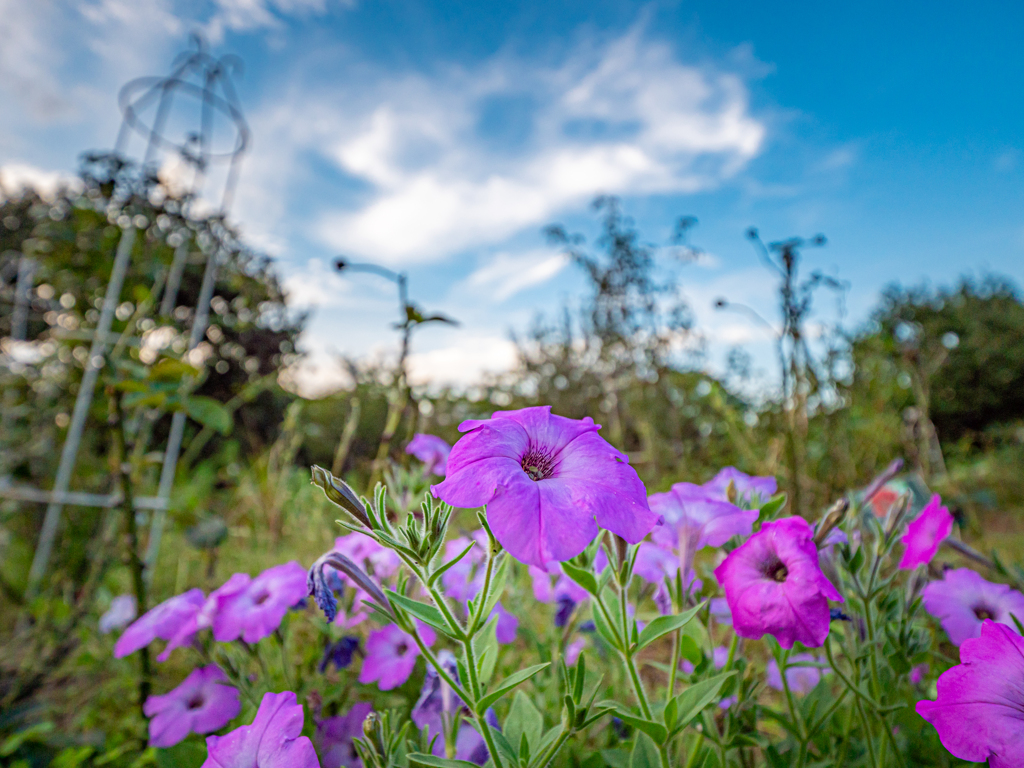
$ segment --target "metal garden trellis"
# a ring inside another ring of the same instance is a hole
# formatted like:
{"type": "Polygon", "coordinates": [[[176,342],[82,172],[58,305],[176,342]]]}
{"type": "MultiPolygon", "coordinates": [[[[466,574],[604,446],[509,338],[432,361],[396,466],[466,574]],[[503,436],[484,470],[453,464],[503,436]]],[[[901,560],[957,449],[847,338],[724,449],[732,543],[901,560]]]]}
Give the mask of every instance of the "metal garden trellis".
{"type": "MultiPolygon", "coordinates": [[[[118,96],[123,120],[113,153],[107,158],[125,167],[128,145],[134,132],[146,141],[141,163],[142,179],[153,178],[160,161],[174,154],[192,171],[186,199],[194,202],[206,184],[206,174],[212,162],[228,164],[217,215],[223,217],[231,204],[242,158],[249,144],[250,133],[231,82],[230,70],[237,66],[238,59],[211,57],[198,37],[193,39],[193,49],[179,56],[168,76],[138,78],[125,85],[118,96]],[[189,97],[199,103],[199,129],[186,132],[183,140],[175,141],[164,133],[177,96],[189,97]],[[235,135],[230,148],[216,152],[213,145],[217,119],[228,121],[235,135]],[[156,104],[151,125],[142,120],[142,112],[156,104]]],[[[70,491],[88,413],[111,342],[118,337],[111,330],[139,227],[146,224],[113,212],[121,231],[98,322],[94,330],[52,490],[12,485],[0,477],[0,497],[48,504],[29,574],[26,598],[36,594],[47,569],[65,505],[112,508],[124,502],[119,493],[97,494],[70,491]]],[[[134,497],[134,509],[153,511],[144,561],[149,576],[158,553],[186,423],[186,414],[178,409],[173,415],[155,497],[134,497]]],[[[224,248],[223,240],[209,248],[187,345],[189,352],[199,344],[206,331],[218,264],[224,248]]],[[[19,261],[11,334],[15,340],[25,340],[34,265],[29,255],[19,261]]],[[[177,246],[163,288],[159,313],[166,318],[174,310],[178,291],[194,241],[186,234],[177,246]]]]}

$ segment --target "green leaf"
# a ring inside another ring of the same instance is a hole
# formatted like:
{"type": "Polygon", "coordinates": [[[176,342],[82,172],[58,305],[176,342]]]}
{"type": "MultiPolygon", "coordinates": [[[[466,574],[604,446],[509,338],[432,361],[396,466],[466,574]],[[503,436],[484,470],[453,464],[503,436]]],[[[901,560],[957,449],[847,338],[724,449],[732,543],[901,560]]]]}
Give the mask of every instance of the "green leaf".
{"type": "Polygon", "coordinates": [[[699,646],[695,640],[687,634],[683,634],[680,641],[680,650],[683,657],[695,666],[701,662],[703,655],[699,646]]]}
{"type": "Polygon", "coordinates": [[[550,666],[550,661],[542,664],[534,665],[503,679],[496,689],[485,696],[477,703],[477,712],[481,714],[485,713],[487,708],[497,701],[516,686],[529,679],[542,670],[550,666]]]}
{"type": "Polygon", "coordinates": [[[664,725],[655,721],[648,720],[641,716],[634,713],[621,704],[614,702],[603,702],[615,704],[614,715],[618,717],[624,722],[630,725],[651,737],[656,743],[661,744],[667,740],[668,736],[668,730],[664,725]]]}
{"type": "Polygon", "coordinates": [[[630,753],[623,749],[602,749],[599,754],[610,768],[629,768],[630,753]]]}
{"type": "Polygon", "coordinates": [[[639,651],[659,638],[684,626],[705,606],[703,602],[681,614],[660,616],[649,623],[640,634],[635,650],[639,651]]]}
{"type": "Polygon", "coordinates": [[[496,663],[499,647],[496,635],[498,616],[494,616],[472,640],[473,648],[477,661],[477,671],[480,682],[485,684],[489,682],[493,674],[496,663]]]}
{"type": "Polygon", "coordinates": [[[386,590],[387,596],[392,605],[396,605],[425,623],[451,637],[457,637],[455,631],[447,623],[444,617],[438,609],[430,605],[411,599],[392,590],[386,590]]]}
{"type": "Polygon", "coordinates": [[[17,732],[6,738],[0,747],[0,756],[6,757],[12,754],[20,748],[25,742],[39,741],[50,732],[54,730],[54,724],[49,721],[44,721],[33,725],[26,729],[17,732]]]}
{"type": "Polygon", "coordinates": [[[471,542],[463,551],[441,566],[432,573],[428,579],[428,586],[434,584],[441,575],[456,564],[475,546],[476,542],[471,542]]]}
{"type": "Polygon", "coordinates": [[[163,358],[149,369],[148,378],[153,381],[172,382],[178,383],[182,379],[186,377],[193,377],[199,375],[199,370],[181,360],[170,358],[163,358]]]}
{"type": "Polygon", "coordinates": [[[677,712],[676,723],[673,729],[677,732],[682,729],[707,706],[716,699],[722,687],[730,677],[736,674],[734,670],[694,684],[675,698],[677,712]]]}
{"type": "Polygon", "coordinates": [[[462,760],[437,757],[431,754],[417,753],[410,753],[408,757],[410,764],[427,766],[430,768],[479,768],[473,763],[462,760]]]}
{"type": "Polygon", "coordinates": [[[786,495],[783,493],[779,493],[764,504],[759,509],[758,523],[762,523],[773,520],[781,510],[786,502],[786,495]]]}
{"type": "Polygon", "coordinates": [[[512,746],[502,732],[498,729],[487,724],[493,740],[499,751],[511,765],[517,765],[519,754],[512,746]]]}
{"type": "Polygon", "coordinates": [[[630,760],[630,768],[660,768],[660,757],[657,745],[648,736],[643,733],[639,733],[636,738],[630,760]]]}
{"type": "Polygon", "coordinates": [[[213,398],[204,396],[190,396],[184,399],[184,409],[188,416],[204,426],[212,429],[223,435],[227,435],[232,431],[233,421],[231,413],[218,401],[213,398]]]}
{"type": "Polygon", "coordinates": [[[540,742],[544,729],[543,716],[527,695],[522,691],[517,691],[505,722],[503,730],[511,744],[518,744],[521,738],[525,736],[534,754],[540,754],[540,742]]]}
{"type": "Polygon", "coordinates": [[[678,711],[678,705],[676,699],[672,698],[664,709],[663,718],[667,728],[671,731],[674,727],[678,711]]]}
{"type": "Polygon", "coordinates": [[[599,589],[596,577],[589,571],[566,562],[562,562],[561,565],[563,572],[571,579],[584,589],[590,594],[595,596],[599,594],[599,589]]]}

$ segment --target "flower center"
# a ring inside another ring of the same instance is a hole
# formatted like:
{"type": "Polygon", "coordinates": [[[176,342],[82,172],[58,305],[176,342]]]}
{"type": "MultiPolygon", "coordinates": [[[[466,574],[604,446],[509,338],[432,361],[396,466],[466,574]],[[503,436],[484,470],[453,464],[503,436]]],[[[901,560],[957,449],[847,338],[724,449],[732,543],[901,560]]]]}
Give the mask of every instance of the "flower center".
{"type": "Polygon", "coordinates": [[[996,619],[995,613],[987,607],[983,605],[979,605],[972,608],[975,615],[979,620],[992,619],[996,619]]]}
{"type": "Polygon", "coordinates": [[[408,645],[404,642],[400,642],[396,647],[396,654],[400,657],[405,655],[408,650],[408,645]]]}
{"type": "Polygon", "coordinates": [[[268,592],[262,592],[255,597],[253,601],[255,605],[261,605],[267,601],[270,596],[268,592]]]}
{"type": "Polygon", "coordinates": [[[522,469],[532,480],[537,481],[549,478],[553,473],[553,460],[548,454],[535,450],[531,450],[522,458],[521,463],[522,469]]]}
{"type": "Polygon", "coordinates": [[[788,576],[788,570],[784,563],[777,559],[768,563],[764,571],[766,576],[779,583],[784,583],[788,576]]]}
{"type": "Polygon", "coordinates": [[[197,693],[193,697],[189,699],[186,706],[188,710],[195,710],[201,708],[205,703],[204,699],[202,695],[197,693]]]}

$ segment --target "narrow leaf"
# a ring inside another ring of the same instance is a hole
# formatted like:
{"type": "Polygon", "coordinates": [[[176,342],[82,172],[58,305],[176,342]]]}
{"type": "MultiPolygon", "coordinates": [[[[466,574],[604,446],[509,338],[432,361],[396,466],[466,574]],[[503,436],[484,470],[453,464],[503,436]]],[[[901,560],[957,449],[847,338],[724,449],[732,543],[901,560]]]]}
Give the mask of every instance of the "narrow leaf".
{"type": "Polygon", "coordinates": [[[447,562],[445,563],[432,573],[428,579],[428,586],[434,584],[446,571],[454,566],[475,546],[475,542],[471,542],[463,551],[447,562]]]}
{"type": "Polygon", "coordinates": [[[677,713],[674,731],[678,731],[683,728],[707,706],[716,699],[722,687],[731,676],[735,675],[737,671],[731,671],[694,684],[675,698],[677,713]]]}
{"type": "Polygon", "coordinates": [[[641,733],[637,735],[630,758],[629,768],[660,768],[661,763],[657,745],[646,735],[641,733]]]}
{"type": "Polygon", "coordinates": [[[409,762],[414,765],[422,765],[431,768],[479,768],[475,764],[465,760],[451,759],[439,757],[430,754],[416,753],[412,753],[408,755],[409,762]]]}
{"type": "Polygon", "coordinates": [[[550,662],[534,665],[503,679],[496,689],[485,696],[477,703],[477,709],[478,713],[485,713],[487,708],[515,687],[529,679],[542,670],[550,666],[550,662]]]}
{"type": "Polygon", "coordinates": [[[680,614],[660,616],[649,623],[639,635],[636,650],[640,650],[661,637],[686,625],[698,612],[704,608],[704,602],[680,614]]]}
{"type": "Polygon", "coordinates": [[[387,595],[391,603],[398,606],[425,623],[451,637],[458,637],[456,630],[450,626],[441,612],[433,606],[411,599],[392,590],[387,590],[387,595]]]}
{"type": "Polygon", "coordinates": [[[592,595],[599,595],[599,590],[598,583],[596,577],[589,571],[566,562],[560,564],[563,571],[567,576],[592,595]]]}
{"type": "Polygon", "coordinates": [[[668,731],[663,724],[649,720],[631,711],[623,705],[616,702],[615,704],[614,715],[626,723],[651,737],[656,743],[660,744],[665,742],[668,736],[668,731]]]}

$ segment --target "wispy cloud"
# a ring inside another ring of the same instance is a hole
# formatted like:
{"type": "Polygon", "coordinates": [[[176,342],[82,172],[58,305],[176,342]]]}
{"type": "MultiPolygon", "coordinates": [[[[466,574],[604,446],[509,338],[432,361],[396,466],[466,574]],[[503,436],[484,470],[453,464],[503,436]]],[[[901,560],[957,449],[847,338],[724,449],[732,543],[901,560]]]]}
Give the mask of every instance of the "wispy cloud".
{"type": "Polygon", "coordinates": [[[470,71],[451,69],[432,76],[381,77],[355,87],[371,89],[373,100],[337,93],[333,97],[356,111],[340,123],[329,155],[341,170],[368,186],[370,192],[360,204],[325,215],[318,228],[324,241],[337,249],[401,264],[432,261],[461,249],[499,241],[598,194],[688,193],[712,187],[738,172],[761,149],[765,127],[749,113],[747,88],[738,76],[707,66],[682,65],[667,45],[651,39],[641,25],[621,37],[601,46],[579,46],[550,67],[502,54],[470,71]]]}
{"type": "Polygon", "coordinates": [[[546,249],[538,249],[522,253],[502,252],[496,254],[466,278],[465,285],[469,288],[490,290],[489,296],[499,303],[524,290],[546,282],[556,276],[569,262],[565,254],[546,249]]]}

